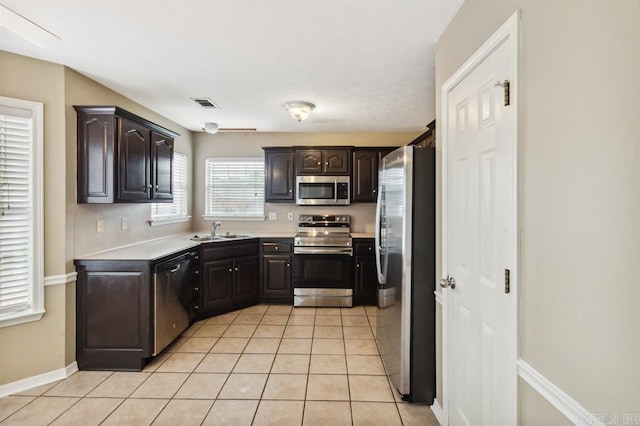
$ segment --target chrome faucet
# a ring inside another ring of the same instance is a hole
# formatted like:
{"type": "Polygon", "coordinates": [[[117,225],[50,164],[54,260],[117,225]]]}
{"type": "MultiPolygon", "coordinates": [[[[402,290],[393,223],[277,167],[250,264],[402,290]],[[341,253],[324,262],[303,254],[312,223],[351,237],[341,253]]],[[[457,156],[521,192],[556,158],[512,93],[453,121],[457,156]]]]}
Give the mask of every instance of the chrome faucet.
{"type": "Polygon", "coordinates": [[[221,224],[221,222],[212,222],[211,229],[211,238],[215,238],[216,234],[216,230],[221,224]]]}

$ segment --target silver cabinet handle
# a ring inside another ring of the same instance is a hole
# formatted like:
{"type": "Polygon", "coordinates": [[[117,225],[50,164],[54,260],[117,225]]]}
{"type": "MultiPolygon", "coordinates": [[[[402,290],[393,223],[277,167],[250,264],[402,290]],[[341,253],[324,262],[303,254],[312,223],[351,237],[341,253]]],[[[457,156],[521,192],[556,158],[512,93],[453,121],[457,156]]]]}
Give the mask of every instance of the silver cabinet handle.
{"type": "Polygon", "coordinates": [[[232,272],[233,271],[231,267],[230,269],[229,267],[228,272],[232,272]]]}
{"type": "Polygon", "coordinates": [[[279,247],[277,246],[275,246],[275,250],[279,250],[279,247]]]}
{"type": "Polygon", "coordinates": [[[171,273],[173,273],[179,270],[180,269],[182,264],[180,263],[170,270],[171,273]]]}
{"type": "Polygon", "coordinates": [[[455,289],[456,285],[456,281],[455,281],[454,277],[447,275],[447,277],[440,280],[440,286],[443,288],[451,287],[451,289],[455,289]]]}
{"type": "Polygon", "coordinates": [[[290,267],[290,263],[285,264],[288,266],[286,267],[290,267]]]}
{"type": "Polygon", "coordinates": [[[238,271],[238,268],[236,266],[235,271],[238,271]]]}

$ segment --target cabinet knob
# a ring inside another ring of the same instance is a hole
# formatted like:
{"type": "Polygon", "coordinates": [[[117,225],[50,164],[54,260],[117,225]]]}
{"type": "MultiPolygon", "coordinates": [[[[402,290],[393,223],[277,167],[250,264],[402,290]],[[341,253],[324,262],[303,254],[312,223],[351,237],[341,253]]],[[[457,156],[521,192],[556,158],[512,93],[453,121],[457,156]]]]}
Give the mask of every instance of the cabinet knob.
{"type": "Polygon", "coordinates": [[[290,263],[287,263],[286,266],[289,267],[290,267],[290,263]]]}
{"type": "Polygon", "coordinates": [[[194,305],[193,309],[194,307],[194,310],[199,310],[199,306],[198,305],[194,305]]]}
{"type": "Polygon", "coordinates": [[[233,271],[231,267],[230,269],[229,267],[228,272],[232,272],[233,271]]]}
{"type": "Polygon", "coordinates": [[[319,160],[317,164],[319,167],[321,164],[321,163],[319,160]]]}
{"type": "Polygon", "coordinates": [[[329,162],[325,162],[325,166],[328,166],[329,164],[329,162]]]}
{"type": "Polygon", "coordinates": [[[150,189],[154,188],[153,187],[153,185],[149,184],[148,187],[150,189]]]}
{"type": "Polygon", "coordinates": [[[235,271],[238,271],[238,268],[236,266],[235,271]]]}
{"type": "Polygon", "coordinates": [[[359,268],[360,268],[360,264],[357,264],[356,267],[359,268]]]}
{"type": "Polygon", "coordinates": [[[193,291],[197,291],[195,292],[199,291],[199,287],[195,287],[194,286],[193,291]]]}
{"type": "Polygon", "coordinates": [[[275,250],[279,250],[279,247],[277,246],[275,246],[275,250]]]}
{"type": "Polygon", "coordinates": [[[291,190],[290,188],[289,193],[292,193],[292,189],[291,190]]]}
{"type": "Polygon", "coordinates": [[[159,189],[159,185],[155,185],[157,186],[155,188],[157,192],[159,189]]]}
{"type": "Polygon", "coordinates": [[[378,190],[374,189],[373,188],[372,193],[376,193],[377,191],[378,190]]]}

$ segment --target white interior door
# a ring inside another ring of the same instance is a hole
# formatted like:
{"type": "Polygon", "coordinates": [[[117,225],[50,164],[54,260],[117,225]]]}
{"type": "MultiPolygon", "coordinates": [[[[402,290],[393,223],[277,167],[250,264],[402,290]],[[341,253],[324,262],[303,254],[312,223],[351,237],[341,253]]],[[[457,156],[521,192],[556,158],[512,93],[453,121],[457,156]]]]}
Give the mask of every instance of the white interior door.
{"type": "Polygon", "coordinates": [[[502,38],[492,37],[494,45],[486,53],[472,57],[475,63],[466,63],[467,70],[450,87],[445,96],[446,132],[443,143],[445,210],[444,251],[445,263],[444,274],[448,274],[456,281],[442,282],[446,294],[447,336],[447,405],[449,425],[507,425],[516,423],[516,299],[515,295],[516,239],[516,144],[514,95],[510,99],[511,105],[505,106],[504,80],[509,81],[513,93],[516,69],[514,37],[508,35],[502,38]],[[506,289],[505,270],[510,274],[510,289],[506,289]]]}

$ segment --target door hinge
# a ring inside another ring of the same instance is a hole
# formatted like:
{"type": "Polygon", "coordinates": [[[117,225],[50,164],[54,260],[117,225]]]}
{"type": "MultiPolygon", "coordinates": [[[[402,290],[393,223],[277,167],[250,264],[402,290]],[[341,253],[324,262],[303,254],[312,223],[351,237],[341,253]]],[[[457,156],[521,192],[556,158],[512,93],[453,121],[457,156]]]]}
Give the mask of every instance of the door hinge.
{"type": "Polygon", "coordinates": [[[505,269],[505,293],[510,293],[510,271],[509,269],[505,269]]]}
{"type": "Polygon", "coordinates": [[[510,104],[510,82],[507,80],[506,79],[503,83],[504,93],[504,106],[509,106],[510,104]]]}

